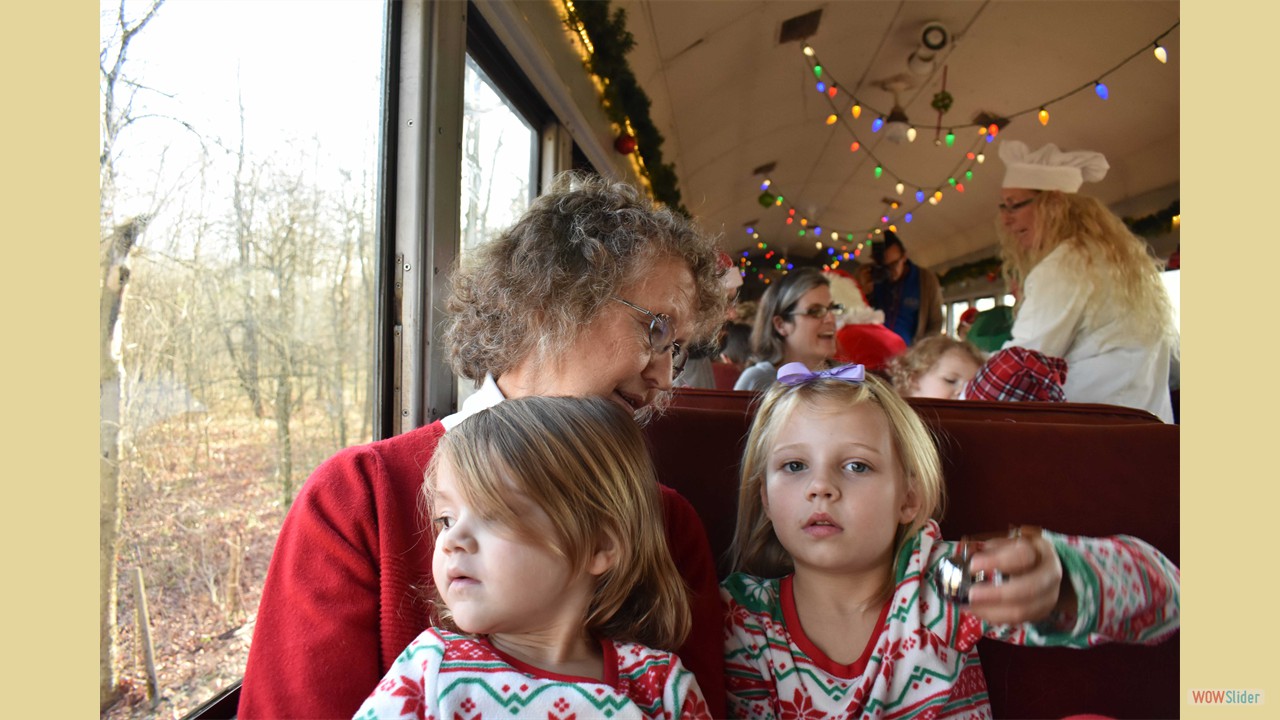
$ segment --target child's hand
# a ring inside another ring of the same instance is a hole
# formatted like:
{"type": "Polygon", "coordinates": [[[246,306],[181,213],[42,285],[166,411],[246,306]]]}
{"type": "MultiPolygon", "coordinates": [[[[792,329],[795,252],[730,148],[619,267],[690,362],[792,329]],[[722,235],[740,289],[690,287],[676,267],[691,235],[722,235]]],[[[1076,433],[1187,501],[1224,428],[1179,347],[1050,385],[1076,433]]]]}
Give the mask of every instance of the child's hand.
{"type": "Polygon", "coordinates": [[[1070,583],[1065,579],[1060,561],[1051,543],[1036,532],[1014,537],[986,541],[972,558],[970,568],[972,572],[983,571],[989,577],[997,570],[1005,577],[1000,585],[987,582],[975,583],[969,590],[969,609],[972,614],[991,623],[1012,624],[1044,621],[1056,608],[1074,615],[1075,597],[1070,583]]]}

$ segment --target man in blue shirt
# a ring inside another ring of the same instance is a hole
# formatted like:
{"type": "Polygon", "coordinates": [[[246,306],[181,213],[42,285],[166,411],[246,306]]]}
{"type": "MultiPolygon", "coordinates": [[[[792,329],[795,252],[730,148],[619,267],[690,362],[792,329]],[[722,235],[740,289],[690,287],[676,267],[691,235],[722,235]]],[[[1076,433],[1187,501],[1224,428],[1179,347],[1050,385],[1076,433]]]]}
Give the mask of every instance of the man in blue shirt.
{"type": "Polygon", "coordinates": [[[942,294],[937,276],[932,272],[911,262],[901,241],[893,231],[885,231],[883,242],[873,245],[874,266],[870,268],[870,279],[873,284],[868,299],[871,306],[885,313],[885,326],[897,333],[909,346],[920,339],[941,333],[943,328],[942,294]]]}

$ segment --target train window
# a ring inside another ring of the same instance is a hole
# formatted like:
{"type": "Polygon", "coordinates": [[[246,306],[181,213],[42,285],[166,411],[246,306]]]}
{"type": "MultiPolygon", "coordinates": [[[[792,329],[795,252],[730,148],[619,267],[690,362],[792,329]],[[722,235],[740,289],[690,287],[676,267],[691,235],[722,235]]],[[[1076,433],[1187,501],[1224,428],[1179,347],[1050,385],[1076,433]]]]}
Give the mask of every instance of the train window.
{"type": "Polygon", "coordinates": [[[1000,304],[1004,306],[1011,307],[1016,304],[1016,297],[1012,294],[1005,294],[1001,299],[1000,304]]]}
{"type": "Polygon", "coordinates": [[[980,312],[994,308],[996,305],[996,301],[994,297],[982,297],[973,302],[973,306],[980,312]]]}
{"type": "MultiPolygon", "coordinates": [[[[462,158],[461,257],[464,262],[467,253],[499,231],[511,225],[528,207],[536,187],[537,133],[478,64],[470,52],[467,56],[464,92],[463,144],[462,158]]],[[[457,400],[459,404],[476,389],[472,380],[459,377],[457,381],[457,400]]]]}
{"type": "Polygon", "coordinates": [[[461,232],[463,256],[494,233],[510,225],[528,208],[536,183],[536,131],[517,111],[479,66],[469,53],[467,57],[464,93],[461,232]]]}
{"type": "Polygon", "coordinates": [[[101,424],[115,463],[104,463],[104,488],[118,477],[118,501],[103,508],[120,519],[114,564],[104,575],[102,593],[118,597],[117,608],[104,607],[103,622],[103,698],[116,700],[103,718],[180,717],[241,677],[269,558],[284,515],[310,470],[339,448],[373,439],[374,306],[377,258],[376,211],[385,4],[360,0],[314,3],[228,3],[211,0],[101,0],[102,240],[104,270],[122,259],[128,264],[118,320],[103,320],[103,337],[116,337],[118,352],[104,347],[103,388],[118,388],[118,403],[104,391],[101,424]],[[151,672],[158,684],[156,706],[145,700],[151,672]]]}

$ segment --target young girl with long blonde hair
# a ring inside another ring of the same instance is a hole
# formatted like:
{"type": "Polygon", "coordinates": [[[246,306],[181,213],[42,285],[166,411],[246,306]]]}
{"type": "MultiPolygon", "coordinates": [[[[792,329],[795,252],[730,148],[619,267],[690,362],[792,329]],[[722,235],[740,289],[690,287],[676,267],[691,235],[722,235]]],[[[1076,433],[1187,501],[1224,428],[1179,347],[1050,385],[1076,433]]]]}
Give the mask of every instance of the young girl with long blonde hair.
{"type": "Polygon", "coordinates": [[[687,593],[666,546],[654,471],[640,431],[628,414],[604,398],[531,397],[508,400],[469,417],[443,437],[425,475],[424,501],[436,533],[432,565],[438,621],[407,647],[354,717],[358,718],[549,717],[674,718],[711,717],[695,679],[674,653],[691,628],[687,593]]]}
{"type": "Polygon", "coordinates": [[[729,615],[726,628],[726,677],[730,715],[743,718],[828,717],[990,717],[976,643],[984,636],[1021,644],[1084,647],[1108,641],[1155,643],[1178,628],[1179,570],[1142,540],[1125,536],[1096,539],[1029,530],[1012,539],[989,543],[971,556],[971,578],[1001,578],[971,585],[965,604],[944,594],[933,576],[955,552],[956,544],[942,540],[935,517],[942,511],[944,491],[940,461],[931,436],[914,411],[884,382],[853,364],[815,373],[793,364],[780,369],[777,384],[764,395],[747,439],[732,555],[735,572],[721,584],[729,615]]]}

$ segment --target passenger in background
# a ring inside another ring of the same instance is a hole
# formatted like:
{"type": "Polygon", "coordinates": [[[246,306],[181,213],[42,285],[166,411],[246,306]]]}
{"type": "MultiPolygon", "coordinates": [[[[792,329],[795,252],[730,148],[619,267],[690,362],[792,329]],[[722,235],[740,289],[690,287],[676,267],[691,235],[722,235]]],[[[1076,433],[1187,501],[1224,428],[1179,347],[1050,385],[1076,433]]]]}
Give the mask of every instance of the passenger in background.
{"type": "Polygon", "coordinates": [[[859,278],[871,306],[885,313],[884,325],[900,336],[907,345],[942,332],[944,324],[941,287],[936,274],[911,262],[901,241],[893,230],[883,232],[883,242],[874,243],[872,253],[874,265],[862,270],[859,278]]]}
{"type": "MultiPolygon", "coordinates": [[[[703,342],[696,343],[690,348],[688,361],[683,372],[674,381],[675,387],[685,387],[713,389],[718,386],[718,375],[714,366],[719,360],[720,350],[723,344],[724,327],[722,326],[713,337],[703,342]]],[[[742,274],[734,265],[730,257],[722,251],[718,255],[718,266],[723,272],[721,283],[724,289],[727,302],[725,316],[726,323],[737,320],[736,300],[743,283],[742,274]]]]}
{"type": "Polygon", "coordinates": [[[1013,346],[994,353],[963,388],[962,399],[970,400],[1011,401],[1065,402],[1064,388],[1068,372],[1068,365],[1064,360],[1025,348],[1013,346]]]}
{"type": "Polygon", "coordinates": [[[721,360],[726,363],[734,365],[740,370],[745,369],[750,356],[750,341],[752,329],[750,325],[740,322],[732,322],[725,325],[724,342],[721,354],[721,360]]]}
{"type": "Polygon", "coordinates": [[[1067,401],[1115,404],[1148,410],[1166,422],[1173,421],[1168,376],[1176,335],[1172,306],[1158,274],[1161,265],[1147,244],[1128,230],[1122,220],[1097,199],[1076,193],[1084,181],[1101,181],[1110,167],[1102,154],[1088,151],[1063,152],[1050,143],[1032,152],[1020,141],[1003,141],[998,152],[1006,167],[998,225],[1004,274],[1023,291],[1007,347],[1022,347],[1065,360],[1070,370],[1064,388],[1067,401]]]}
{"type": "Polygon", "coordinates": [[[970,307],[961,314],[958,320],[956,334],[958,339],[965,340],[972,327],[973,323],[980,312],[974,307],[970,307]]]}
{"type": "Polygon", "coordinates": [[[884,326],[884,313],[869,306],[855,280],[842,270],[835,270],[826,273],[830,281],[833,300],[845,307],[845,311],[838,319],[836,362],[861,364],[869,371],[886,376],[889,361],[895,356],[905,351],[907,346],[900,336],[884,326]]]}
{"type": "Polygon", "coordinates": [[[894,388],[904,397],[919,397],[949,399],[960,399],[965,387],[983,365],[985,358],[975,347],[966,341],[953,339],[943,335],[938,335],[922,340],[891,361],[889,370],[894,388]]]}
{"type": "Polygon", "coordinates": [[[937,522],[943,503],[942,465],[934,440],[916,413],[888,386],[855,364],[813,373],[799,365],[781,367],[776,384],[763,396],[746,440],[732,553],[734,572],[720,584],[728,609],[725,631],[725,662],[730,716],[741,718],[839,717],[946,718],[992,717],[977,642],[984,637],[1020,645],[1086,648],[1109,642],[1156,644],[1175,634],[1180,626],[1180,574],[1178,568],[1152,545],[1132,536],[1089,538],[1021,528],[1006,538],[975,546],[966,568],[949,561],[973,546],[944,541],[937,522]]]}
{"type": "Polygon", "coordinates": [[[1013,324],[1013,309],[1008,306],[997,306],[988,310],[978,313],[964,339],[985,353],[990,353],[1000,350],[1011,337],[1011,332],[1013,324]]]}
{"type": "Polygon", "coordinates": [[[589,717],[610,706],[623,717],[711,718],[697,683],[673,652],[691,628],[686,591],[662,535],[658,487],[644,438],[630,415],[603,398],[531,397],[508,400],[476,413],[443,436],[427,470],[423,495],[434,538],[433,572],[437,613],[432,626],[410,643],[355,716],[358,720],[381,718],[444,718],[492,716],[589,717]]]}
{"type": "MultiPolygon", "coordinates": [[[[631,186],[572,172],[562,176],[512,226],[478,248],[451,276],[444,343],[455,372],[479,386],[457,413],[395,437],[343,450],[322,464],[304,484],[286,516],[267,573],[240,698],[239,717],[349,718],[392,666],[402,650],[429,625],[432,536],[418,505],[426,468],[442,435],[472,414],[510,398],[530,396],[604,397],[643,422],[663,400],[684,360],[683,346],[712,334],[724,319],[724,294],[713,241],[682,216],[652,202],[631,186]]],[[[666,543],[689,590],[693,629],[677,654],[705,688],[722,688],[721,611],[714,563],[702,523],[689,501],[667,486],[659,486],[666,543]]],[[[712,716],[723,717],[723,697],[714,691],[706,698],[712,716]]]]}
{"type": "Polygon", "coordinates": [[[827,366],[836,353],[836,321],[845,308],[833,301],[828,278],[817,269],[803,268],[790,272],[771,284],[762,297],[752,332],[752,354],[757,362],[742,372],[734,386],[734,390],[760,391],[768,388],[775,380],[778,366],[796,361],[814,370],[827,366]]]}

